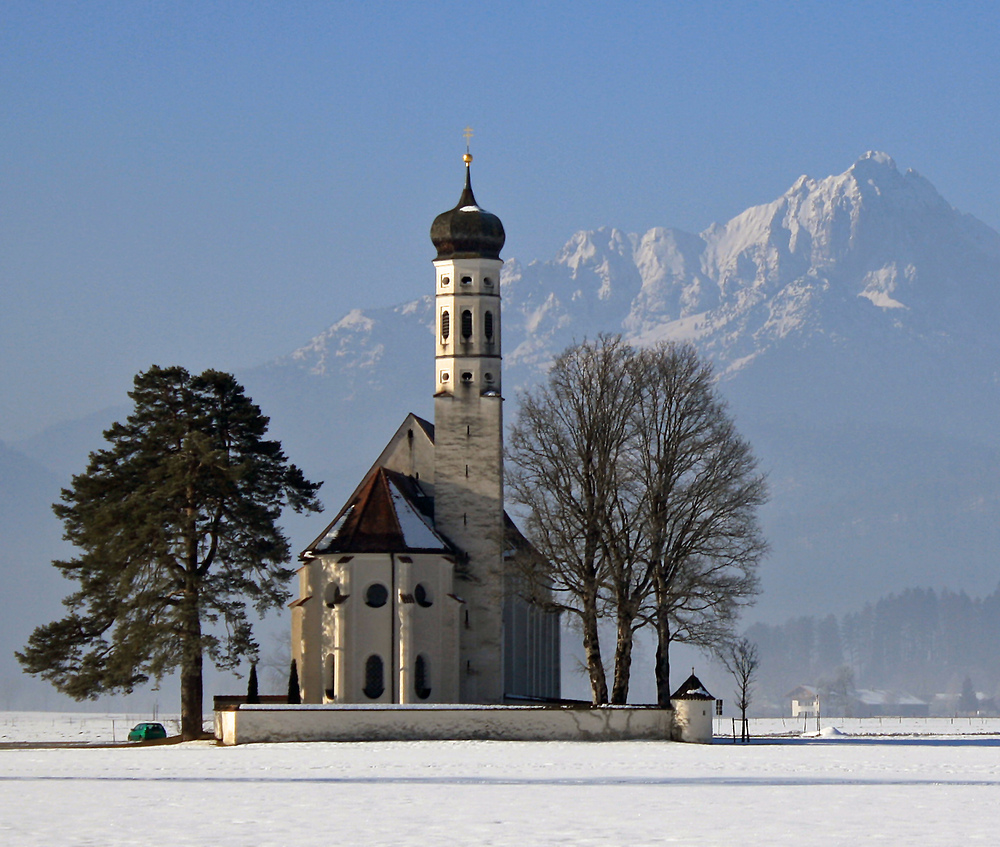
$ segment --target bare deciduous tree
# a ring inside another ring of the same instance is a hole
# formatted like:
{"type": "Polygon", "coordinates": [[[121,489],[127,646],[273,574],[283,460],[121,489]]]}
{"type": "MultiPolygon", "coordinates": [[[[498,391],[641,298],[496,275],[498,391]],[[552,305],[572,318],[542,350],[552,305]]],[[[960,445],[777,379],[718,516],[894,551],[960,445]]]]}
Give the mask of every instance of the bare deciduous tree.
{"type": "Polygon", "coordinates": [[[666,343],[637,353],[632,364],[640,390],[633,412],[639,480],[645,495],[642,506],[646,554],[653,585],[652,623],[658,636],[655,669],[658,705],[669,705],[669,650],[672,640],[713,648],[727,639],[739,608],[750,602],[757,591],[756,566],[766,547],[756,519],[756,510],[766,499],[766,486],[748,443],[740,438],[724,404],[714,390],[711,366],[701,360],[692,346],[666,343]]]}
{"type": "Polygon", "coordinates": [[[719,652],[719,657],[727,669],[733,676],[736,684],[735,695],[735,703],[741,714],[741,741],[749,742],[749,730],[747,714],[752,699],[755,680],[759,663],[757,645],[744,637],[731,643],[719,652]]]}
{"type": "Polygon", "coordinates": [[[751,601],[757,590],[756,567],[765,547],[756,519],[756,508],[766,500],[766,487],[748,443],[741,439],[713,386],[712,371],[689,345],[666,344],[638,352],[614,336],[601,336],[594,342],[573,346],[556,361],[546,385],[526,395],[509,441],[508,494],[526,513],[526,533],[547,563],[534,568],[528,582],[553,590],[560,607],[580,614],[595,704],[608,697],[596,623],[601,614],[614,618],[617,635],[612,703],[626,703],[634,632],[646,623],[657,631],[656,679],[658,704],[669,705],[669,647],[673,640],[714,648],[730,639],[732,626],[740,607],[751,601]]]}
{"type": "Polygon", "coordinates": [[[607,576],[608,525],[622,481],[621,476],[628,439],[628,406],[631,388],[624,363],[626,346],[617,338],[600,338],[596,343],[573,346],[555,361],[546,384],[524,394],[517,419],[509,434],[506,485],[508,498],[523,509],[526,534],[540,555],[525,575],[525,589],[530,598],[541,605],[579,615],[594,705],[608,702],[608,689],[597,628],[603,589],[607,576]]]}

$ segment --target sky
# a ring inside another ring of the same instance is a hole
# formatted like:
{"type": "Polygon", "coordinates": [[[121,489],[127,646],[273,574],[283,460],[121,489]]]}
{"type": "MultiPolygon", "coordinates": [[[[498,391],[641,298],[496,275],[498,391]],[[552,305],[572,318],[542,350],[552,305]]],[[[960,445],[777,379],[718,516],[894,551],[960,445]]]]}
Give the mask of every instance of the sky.
{"type": "Polygon", "coordinates": [[[5,0],[0,6],[0,440],[15,442],[56,423],[126,402],[133,374],[154,364],[239,371],[290,353],[350,310],[401,303],[431,291],[430,222],[457,201],[462,185],[463,129],[472,126],[473,181],[479,203],[502,217],[507,234],[504,258],[549,260],[575,231],[609,225],[633,233],[664,225],[695,232],[781,194],[803,173],[818,178],[845,171],[865,150],[879,149],[926,176],[950,203],[1000,230],[1000,3],[918,2],[529,2],[74,2],[5,0]]]}

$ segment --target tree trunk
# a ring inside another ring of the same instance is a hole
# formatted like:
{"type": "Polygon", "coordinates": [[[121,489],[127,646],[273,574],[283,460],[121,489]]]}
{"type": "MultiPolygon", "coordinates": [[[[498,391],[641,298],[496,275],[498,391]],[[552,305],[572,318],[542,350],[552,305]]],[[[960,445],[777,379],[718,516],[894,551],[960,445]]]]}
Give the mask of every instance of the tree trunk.
{"type": "Polygon", "coordinates": [[[657,639],[657,645],[655,659],[655,674],[657,697],[657,705],[661,708],[670,708],[670,671],[669,652],[671,637],[669,615],[663,604],[659,604],[655,616],[657,639]]]}
{"type": "Polygon", "coordinates": [[[633,643],[633,616],[619,606],[619,612],[617,618],[617,640],[615,654],[614,677],[611,698],[611,703],[617,705],[627,704],[633,643]]]}
{"type": "Polygon", "coordinates": [[[201,737],[203,730],[203,662],[200,619],[197,601],[189,599],[184,611],[181,674],[181,735],[184,740],[194,740],[201,737]]]}
{"type": "Polygon", "coordinates": [[[602,705],[608,703],[608,693],[607,682],[602,660],[596,615],[592,612],[586,612],[582,615],[584,647],[592,692],[592,705],[602,705]]]}

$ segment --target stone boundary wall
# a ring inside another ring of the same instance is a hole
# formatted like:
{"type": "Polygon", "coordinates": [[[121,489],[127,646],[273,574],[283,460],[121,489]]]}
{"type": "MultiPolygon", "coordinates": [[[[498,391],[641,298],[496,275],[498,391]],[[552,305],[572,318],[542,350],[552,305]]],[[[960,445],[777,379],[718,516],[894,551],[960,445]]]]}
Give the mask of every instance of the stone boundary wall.
{"type": "Polygon", "coordinates": [[[623,740],[670,740],[673,728],[674,710],[651,707],[618,707],[582,708],[551,706],[328,706],[248,705],[215,711],[215,736],[225,745],[270,742],[430,740],[602,741],[623,740]]]}

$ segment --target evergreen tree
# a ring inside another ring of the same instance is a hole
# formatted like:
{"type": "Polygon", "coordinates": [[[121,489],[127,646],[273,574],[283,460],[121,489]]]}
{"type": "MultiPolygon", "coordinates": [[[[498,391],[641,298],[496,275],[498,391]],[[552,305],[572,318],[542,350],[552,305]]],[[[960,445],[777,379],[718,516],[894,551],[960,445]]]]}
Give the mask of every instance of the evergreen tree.
{"type": "Polygon", "coordinates": [[[296,705],[301,704],[301,694],[299,678],[297,667],[297,662],[293,659],[291,662],[288,687],[288,704],[296,705]]]}
{"type": "Polygon", "coordinates": [[[245,701],[249,704],[260,704],[258,677],[256,667],[256,662],[251,667],[248,683],[247,700],[245,701]]]}
{"type": "Polygon", "coordinates": [[[110,446],[91,454],[87,471],[75,477],[53,509],[65,526],[65,538],[83,551],[77,558],[52,563],[80,587],[63,601],[69,611],[65,618],[37,628],[18,657],[27,672],[42,676],[68,695],[81,700],[116,691],[127,693],[148,680],[180,668],[182,737],[195,738],[202,732],[203,658],[206,653],[218,668],[231,669],[258,651],[248,616],[248,603],[260,614],[287,601],[289,543],[277,524],[283,506],[318,512],[317,488],[285,456],[279,443],[265,438],[268,421],[231,375],[212,370],[194,377],[181,367],[154,367],[136,376],[130,396],[135,407],[124,423],[114,423],[104,434],[110,446]]]}

